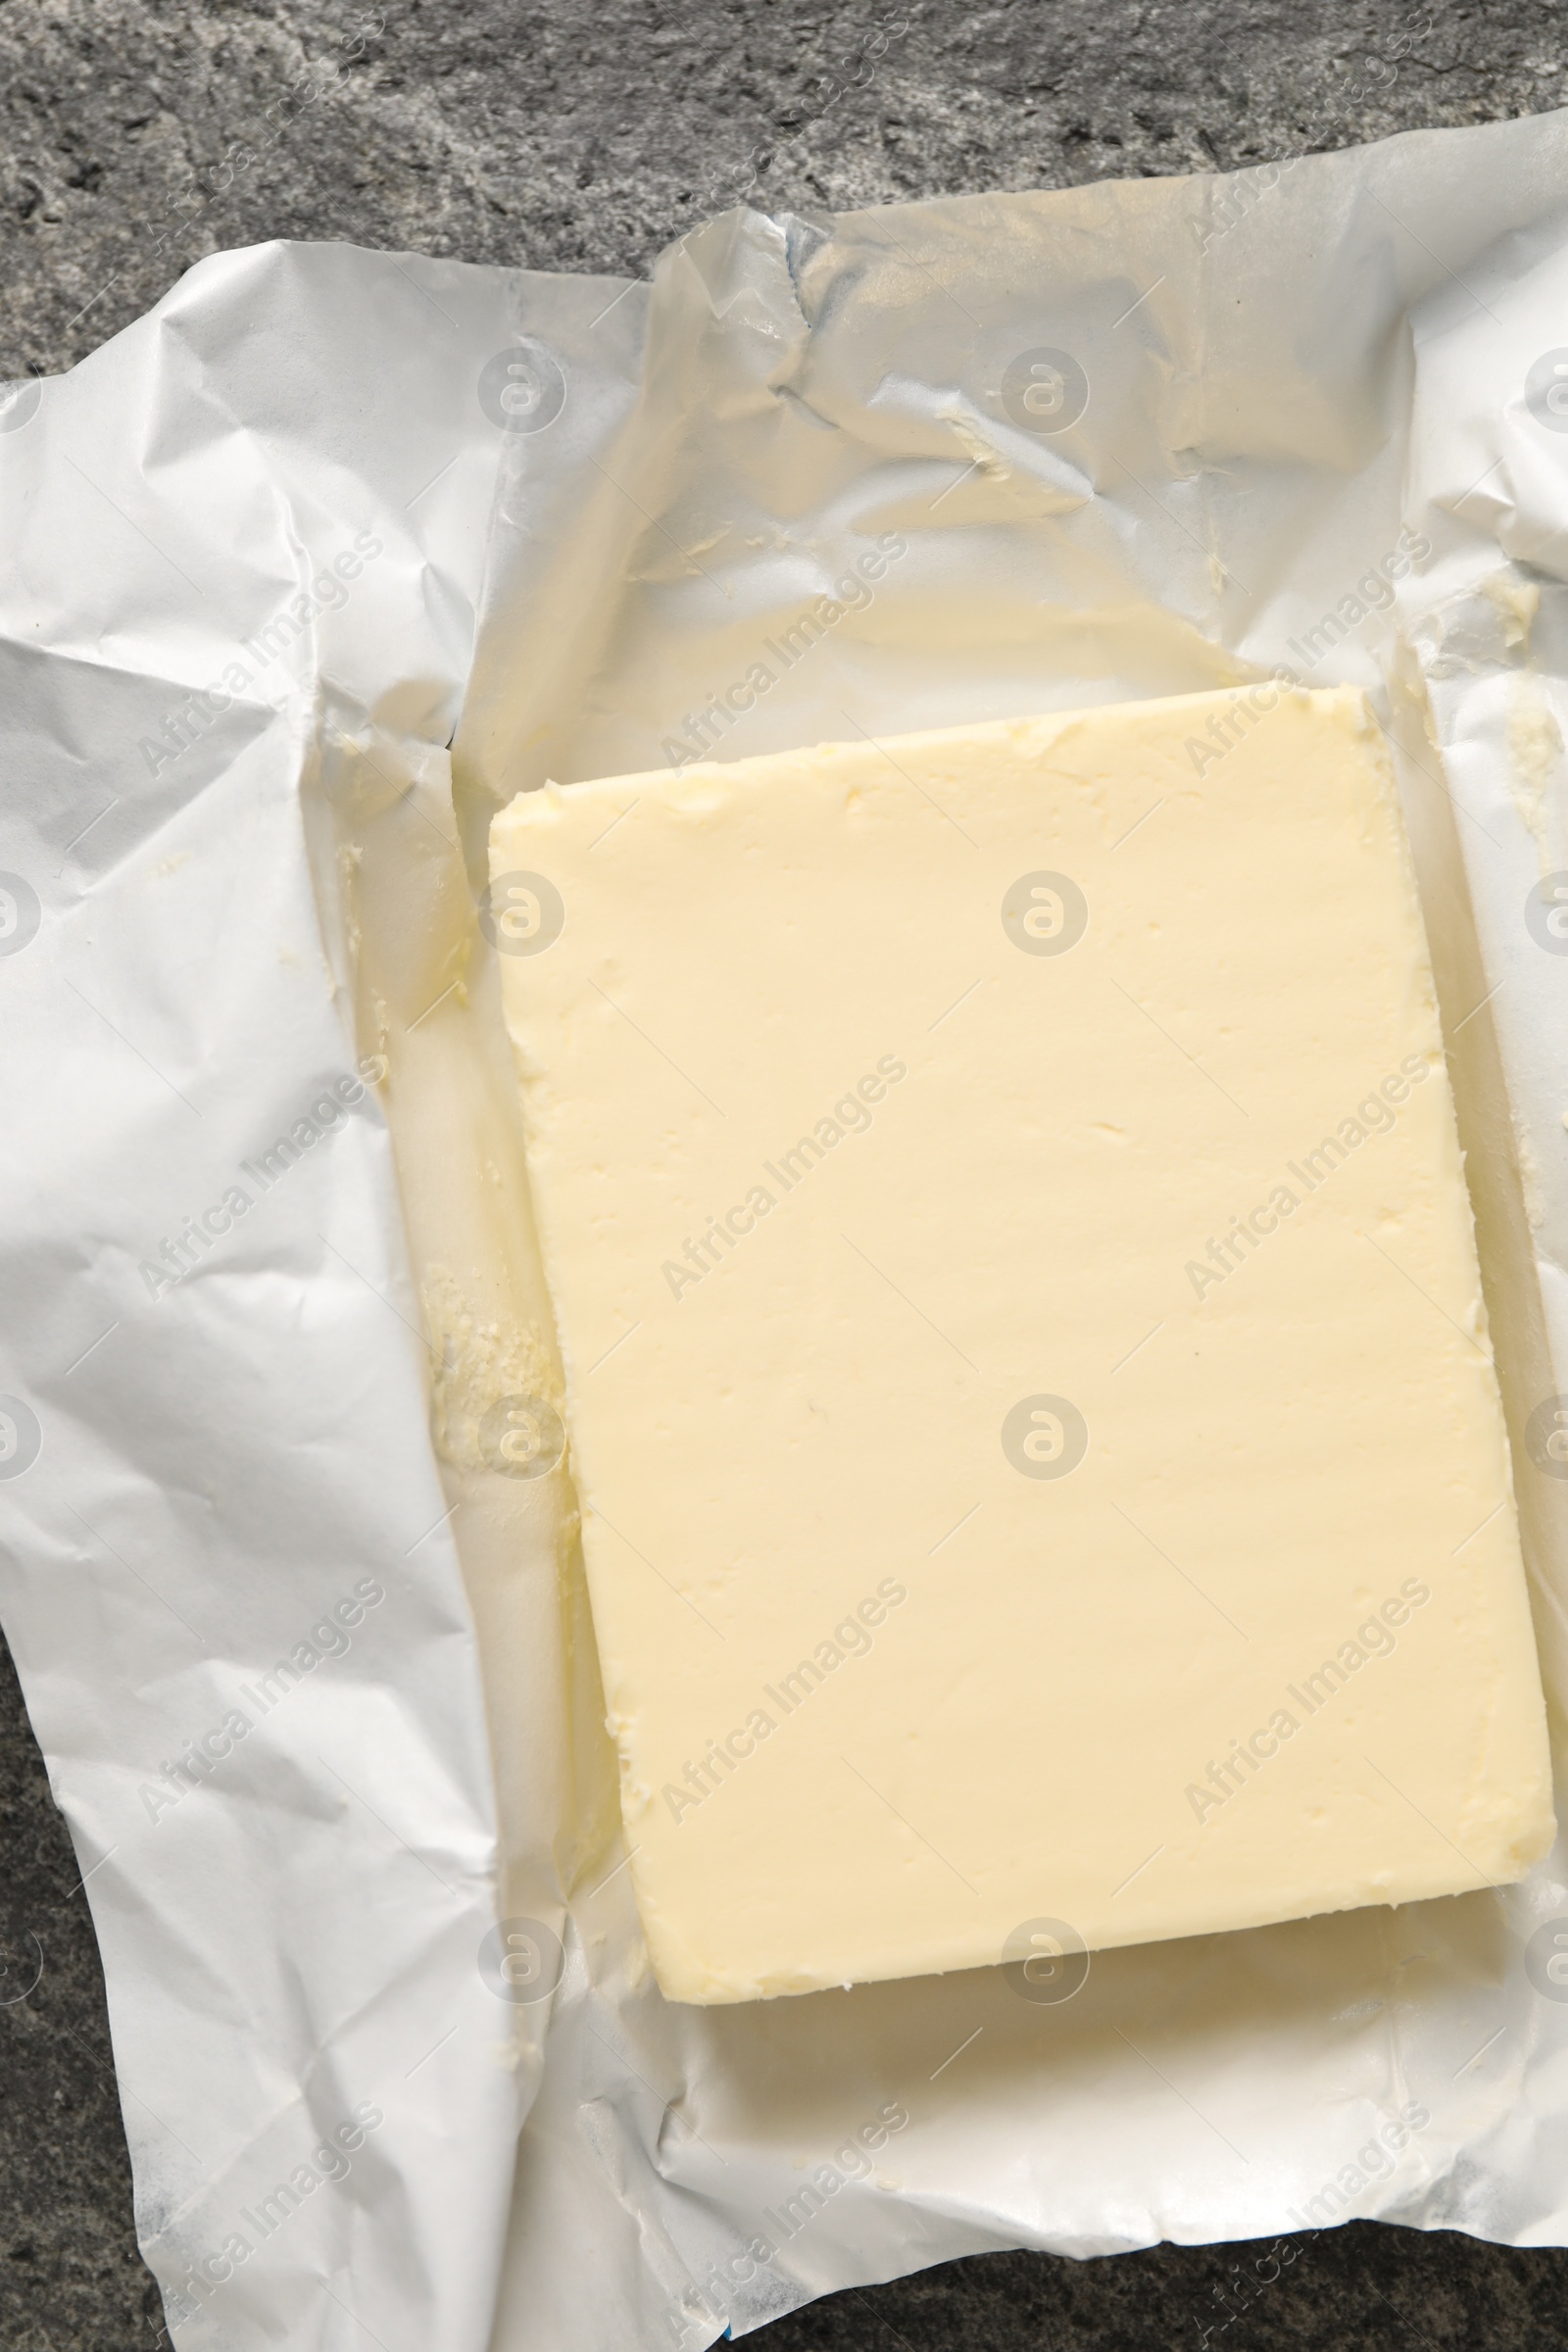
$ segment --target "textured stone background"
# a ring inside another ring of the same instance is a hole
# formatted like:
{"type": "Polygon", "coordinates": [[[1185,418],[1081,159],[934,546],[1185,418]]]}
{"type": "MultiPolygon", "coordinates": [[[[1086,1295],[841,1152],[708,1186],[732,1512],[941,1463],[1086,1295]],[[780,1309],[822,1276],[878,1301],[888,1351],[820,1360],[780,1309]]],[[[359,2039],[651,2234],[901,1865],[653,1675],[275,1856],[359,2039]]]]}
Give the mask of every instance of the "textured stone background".
{"type": "MultiPolygon", "coordinates": [[[[759,203],[844,207],[928,194],[1219,169],[1418,127],[1505,118],[1555,104],[1568,61],[1562,11],[1531,0],[1462,6],[1249,0],[1033,0],[965,9],[950,0],[561,0],[547,11],[505,0],[381,0],[381,6],[155,5],[148,0],[0,0],[0,377],[64,369],[146,308],[202,253],[275,236],[328,239],[541,268],[641,272],[683,227],[750,192],[759,203]]],[[[1297,2259],[1267,2288],[1240,2283],[1257,2249],[1169,2249],[1080,2265],[1026,2255],[988,2256],[820,2304],[752,2339],[768,2352],[1145,2352],[1145,2347],[1303,2347],[1305,2352],[1546,2352],[1568,2345],[1568,2258],[1359,2225],[1290,2243],[1297,2259]]],[[[0,2337],[8,2352],[133,2352],[158,2334],[158,2300],[137,2254],[95,1944],[72,1855],[8,1669],[0,1688],[0,2337]]]]}

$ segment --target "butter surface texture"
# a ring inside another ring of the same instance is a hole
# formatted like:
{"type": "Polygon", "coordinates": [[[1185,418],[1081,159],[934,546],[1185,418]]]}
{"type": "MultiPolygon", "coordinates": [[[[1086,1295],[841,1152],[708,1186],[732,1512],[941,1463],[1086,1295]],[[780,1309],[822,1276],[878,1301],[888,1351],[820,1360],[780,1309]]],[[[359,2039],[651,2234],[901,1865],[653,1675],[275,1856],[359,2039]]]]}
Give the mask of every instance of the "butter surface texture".
{"type": "Polygon", "coordinates": [[[523,1094],[530,1179],[567,1375],[567,1427],[636,1895],[659,1984],[676,2000],[721,2002],[1006,1961],[1050,1988],[1056,1953],[1217,1931],[1515,1880],[1551,1840],[1548,1752],[1501,1419],[1428,957],[1387,757],[1358,695],[1269,691],[1126,705],[523,794],[492,828],[493,922],[523,1094]]]}

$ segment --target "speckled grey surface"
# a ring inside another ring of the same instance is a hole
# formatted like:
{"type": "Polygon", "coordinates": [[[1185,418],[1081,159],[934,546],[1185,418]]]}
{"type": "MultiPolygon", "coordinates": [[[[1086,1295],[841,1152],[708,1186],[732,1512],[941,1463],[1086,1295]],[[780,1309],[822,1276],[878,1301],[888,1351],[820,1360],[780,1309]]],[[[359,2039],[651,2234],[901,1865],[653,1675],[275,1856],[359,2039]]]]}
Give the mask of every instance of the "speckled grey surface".
{"type": "MultiPolygon", "coordinates": [[[[1421,126],[1499,119],[1551,106],[1568,80],[1568,24],[1560,8],[1518,0],[1470,7],[1103,0],[963,8],[945,0],[688,0],[678,9],[624,0],[561,0],[549,10],[491,0],[320,7],[148,5],[146,0],[0,0],[0,376],[63,369],[145,309],[201,254],[274,236],[334,239],[558,270],[646,270],[658,249],[695,220],[735,200],[832,208],[927,194],[1217,169],[1421,126]]],[[[765,2352],[1145,2352],[1145,2347],[1310,2348],[1310,2352],[1548,2352],[1568,2345],[1568,2258],[1358,2225],[1267,2249],[1168,2249],[1083,2265],[1019,2254],[980,2258],[815,2305],[753,2338],[765,2352]]],[[[73,1857],[8,1670],[0,1680],[0,2335],[7,2352],[128,2352],[157,2338],[158,2299],[137,2255],[95,1946],[73,1857]]]]}

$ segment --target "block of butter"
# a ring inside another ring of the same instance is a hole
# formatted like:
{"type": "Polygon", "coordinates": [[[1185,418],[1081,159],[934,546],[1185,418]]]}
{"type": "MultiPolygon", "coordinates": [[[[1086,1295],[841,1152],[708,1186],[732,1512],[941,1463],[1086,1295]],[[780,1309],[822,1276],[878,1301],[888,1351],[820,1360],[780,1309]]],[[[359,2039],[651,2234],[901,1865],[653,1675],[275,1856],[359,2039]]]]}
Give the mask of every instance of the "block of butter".
{"type": "Polygon", "coordinates": [[[494,821],[490,913],[521,1085],[530,1181],[567,1378],[566,1424],[636,1896],[659,1984],[675,2000],[717,2003],[984,1964],[1011,1965],[1033,1998],[1074,1990],[1094,1949],[1472,1889],[1519,1878],[1553,1836],[1547,1743],[1503,1429],[1428,954],[1387,756],[1359,695],[1262,687],[841,745],[522,794],[494,821]]]}

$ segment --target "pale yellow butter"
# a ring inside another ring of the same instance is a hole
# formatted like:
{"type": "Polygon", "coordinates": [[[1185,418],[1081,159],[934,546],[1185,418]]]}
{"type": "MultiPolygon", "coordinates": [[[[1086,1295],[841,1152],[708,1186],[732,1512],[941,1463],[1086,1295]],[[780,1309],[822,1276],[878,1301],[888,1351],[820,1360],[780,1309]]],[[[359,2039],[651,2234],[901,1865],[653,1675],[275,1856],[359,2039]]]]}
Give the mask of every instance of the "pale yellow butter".
{"type": "Polygon", "coordinates": [[[1517,1879],[1552,1837],[1547,1746],[1499,1406],[1428,958],[1387,760],[1359,696],[1264,690],[1116,707],[524,794],[493,826],[494,926],[522,1084],[529,1168],[567,1376],[566,1422],[637,1897],[659,1982],[677,2000],[724,2001],[1220,1930],[1517,1879]]]}

